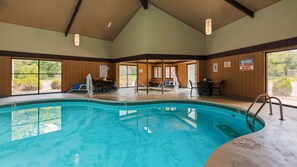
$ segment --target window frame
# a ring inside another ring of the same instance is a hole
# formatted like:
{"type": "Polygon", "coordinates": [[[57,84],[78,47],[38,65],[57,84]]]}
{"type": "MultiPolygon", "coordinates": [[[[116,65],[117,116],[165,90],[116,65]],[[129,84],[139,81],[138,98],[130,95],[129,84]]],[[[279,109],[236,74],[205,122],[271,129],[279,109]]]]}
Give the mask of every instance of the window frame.
{"type": "MultiPolygon", "coordinates": [[[[63,62],[62,60],[50,59],[31,58],[11,58],[11,76],[16,75],[14,74],[29,75],[37,75],[38,83],[38,88],[37,93],[19,94],[13,94],[12,87],[11,88],[11,96],[17,96],[32,95],[47,94],[62,93],[62,87],[60,91],[50,92],[41,93],[40,86],[40,77],[41,75],[52,74],[52,75],[59,74],[61,77],[61,86],[62,84],[62,76],[63,66],[63,62]],[[14,61],[12,60],[22,60],[33,61],[37,61],[38,69],[39,70],[35,73],[17,73],[12,69],[14,66],[14,61]],[[60,62],[61,64],[61,72],[59,73],[41,73],[40,70],[40,61],[45,61],[60,62]]],[[[11,86],[13,82],[13,77],[11,77],[11,86]]]]}
{"type": "MultiPolygon", "coordinates": [[[[119,82],[119,87],[122,88],[126,88],[137,87],[135,86],[129,86],[129,81],[128,83],[129,77],[130,76],[136,76],[136,78],[138,77],[137,74],[138,74],[137,72],[138,68],[137,65],[131,65],[121,64],[120,63],[119,68],[120,69],[120,65],[121,66],[125,67],[127,72],[126,71],[125,77],[126,75],[127,82],[126,86],[120,86],[120,81],[119,82]],[[131,73],[129,73],[129,67],[136,67],[136,72],[135,74],[131,73]]],[[[121,76],[120,71],[120,70],[119,71],[119,77],[121,76]]],[[[120,78],[118,79],[120,80],[120,78]]]]}
{"type": "Polygon", "coordinates": [[[173,65],[171,66],[165,66],[165,78],[167,79],[173,79],[173,76],[171,74],[172,69],[174,66],[176,75],[177,77],[177,66],[173,65]],[[167,67],[169,67],[169,78],[167,78],[166,74],[167,72],[167,67]]]}
{"type": "Polygon", "coordinates": [[[162,77],[162,67],[160,66],[152,66],[152,78],[155,79],[161,79],[162,77]],[[157,68],[157,76],[155,76],[155,68],[157,68]],[[159,78],[158,74],[161,74],[159,78]]]}

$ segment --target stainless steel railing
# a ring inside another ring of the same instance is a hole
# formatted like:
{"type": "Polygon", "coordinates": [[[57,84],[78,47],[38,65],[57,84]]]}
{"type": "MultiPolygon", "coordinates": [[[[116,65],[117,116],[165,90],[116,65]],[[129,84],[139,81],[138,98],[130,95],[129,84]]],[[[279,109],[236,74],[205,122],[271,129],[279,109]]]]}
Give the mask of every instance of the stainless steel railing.
{"type": "Polygon", "coordinates": [[[271,115],[273,114],[272,109],[272,104],[271,100],[274,99],[276,99],[278,101],[280,109],[280,120],[284,120],[283,115],[283,106],[281,100],[279,98],[272,96],[274,97],[270,97],[270,96],[266,94],[262,94],[258,96],[250,106],[247,111],[246,114],[246,121],[247,125],[254,127],[255,123],[255,120],[257,116],[263,108],[267,102],[269,102],[270,110],[269,114],[271,115]],[[262,97],[265,96],[266,100],[264,100],[264,101],[260,107],[254,115],[253,113],[252,120],[252,124],[249,124],[248,119],[249,114],[250,110],[255,103],[262,97]]]}

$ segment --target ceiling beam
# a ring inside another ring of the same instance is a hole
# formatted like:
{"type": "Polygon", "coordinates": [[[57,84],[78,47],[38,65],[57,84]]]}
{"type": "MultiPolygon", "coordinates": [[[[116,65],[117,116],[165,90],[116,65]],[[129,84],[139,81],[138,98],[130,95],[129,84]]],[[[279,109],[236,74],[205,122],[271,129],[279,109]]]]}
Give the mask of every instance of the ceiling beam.
{"type": "Polygon", "coordinates": [[[140,0],[142,5],[144,9],[148,9],[148,0],[140,0]]]}
{"type": "Polygon", "coordinates": [[[246,14],[252,18],[254,18],[254,12],[248,8],[238,2],[234,0],[225,0],[225,1],[239,10],[246,14]]]}
{"type": "Polygon", "coordinates": [[[67,28],[65,32],[65,38],[68,34],[70,29],[77,14],[79,9],[82,2],[82,0],[78,0],[77,4],[74,10],[69,23],[68,24],[67,28]]]}

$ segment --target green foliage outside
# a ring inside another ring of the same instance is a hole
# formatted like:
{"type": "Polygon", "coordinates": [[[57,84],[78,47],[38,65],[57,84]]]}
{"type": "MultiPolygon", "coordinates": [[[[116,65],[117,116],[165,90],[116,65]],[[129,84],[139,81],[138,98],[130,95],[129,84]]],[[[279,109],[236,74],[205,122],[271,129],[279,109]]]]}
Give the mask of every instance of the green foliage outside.
{"type": "Polygon", "coordinates": [[[51,88],[54,89],[61,89],[61,79],[55,79],[51,81],[51,88]]]}
{"type": "MultiPolygon", "coordinates": [[[[40,61],[40,69],[38,69],[38,61],[36,60],[28,60],[14,59],[13,62],[13,71],[14,75],[13,78],[14,88],[23,91],[33,91],[38,90],[38,74],[40,73],[39,77],[41,81],[42,80],[50,80],[54,79],[52,82],[51,84],[52,88],[59,89],[60,86],[61,88],[61,80],[59,80],[55,79],[54,80],[55,74],[60,74],[61,72],[61,62],[51,61],[40,61]]],[[[42,83],[40,80],[40,86],[39,84],[40,91],[42,88],[42,83]]]]}
{"type": "Polygon", "coordinates": [[[268,58],[268,73],[269,77],[278,77],[287,76],[288,74],[288,70],[297,69],[297,51],[284,51],[286,52],[281,52],[269,53],[268,58]]]}
{"type": "Polygon", "coordinates": [[[287,78],[289,77],[283,77],[278,80],[273,82],[272,93],[275,95],[286,96],[290,96],[290,95],[292,92],[292,87],[290,79],[287,78]]]}
{"type": "MultiPolygon", "coordinates": [[[[25,78],[21,77],[20,79],[17,78],[13,79],[14,87],[14,88],[24,91],[33,91],[38,90],[38,79],[36,77],[28,75],[25,75],[25,78]]],[[[42,84],[40,81],[39,88],[42,89],[42,84]]]]}

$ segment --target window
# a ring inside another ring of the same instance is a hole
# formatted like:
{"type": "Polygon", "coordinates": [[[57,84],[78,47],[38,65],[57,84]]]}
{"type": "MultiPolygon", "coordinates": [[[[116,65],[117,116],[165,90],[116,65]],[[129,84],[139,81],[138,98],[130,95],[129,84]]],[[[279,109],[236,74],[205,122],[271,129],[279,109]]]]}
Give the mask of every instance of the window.
{"type": "Polygon", "coordinates": [[[153,66],[153,78],[158,79],[162,77],[162,68],[158,66],[153,66]]]}
{"type": "Polygon", "coordinates": [[[136,86],[137,74],[137,66],[130,66],[124,65],[120,65],[120,87],[131,87],[136,86]]]}
{"type": "Polygon", "coordinates": [[[271,96],[276,96],[282,101],[282,105],[283,104],[294,106],[297,106],[296,99],[297,101],[297,49],[293,50],[274,52],[266,54],[267,70],[267,76],[266,80],[267,88],[267,93],[271,96]]]}
{"type": "Polygon", "coordinates": [[[166,78],[173,78],[174,76],[175,74],[176,76],[176,66],[168,66],[165,68],[166,74],[166,78]]]}
{"type": "Polygon", "coordinates": [[[61,62],[59,61],[32,60],[16,59],[12,59],[12,95],[36,94],[42,93],[46,93],[61,92],[61,62]]]}

